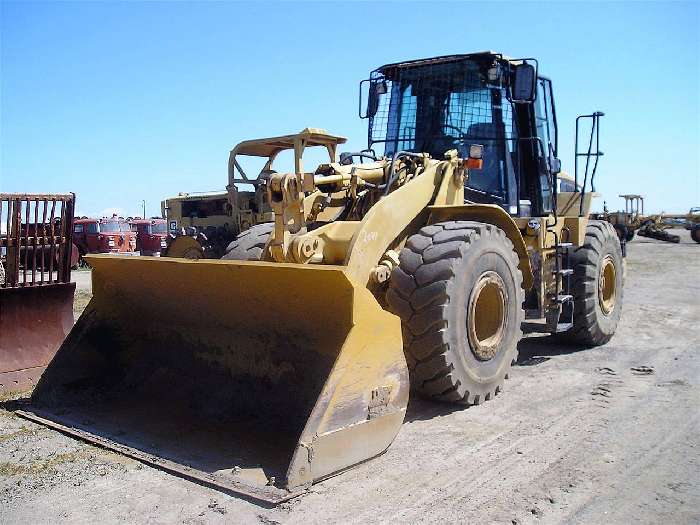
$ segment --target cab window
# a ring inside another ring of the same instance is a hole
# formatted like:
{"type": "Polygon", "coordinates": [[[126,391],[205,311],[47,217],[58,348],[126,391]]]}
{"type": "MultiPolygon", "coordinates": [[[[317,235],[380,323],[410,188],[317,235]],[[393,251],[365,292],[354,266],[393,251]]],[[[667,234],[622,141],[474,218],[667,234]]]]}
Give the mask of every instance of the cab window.
{"type": "Polygon", "coordinates": [[[151,224],[151,229],[150,233],[155,234],[163,234],[167,233],[167,224],[164,222],[159,222],[151,224]]]}
{"type": "Polygon", "coordinates": [[[87,232],[93,234],[99,233],[98,232],[98,228],[97,223],[89,223],[87,226],[87,232]]]}
{"type": "Polygon", "coordinates": [[[556,156],[556,138],[553,108],[552,106],[551,83],[548,79],[538,78],[537,87],[537,95],[535,103],[535,115],[537,135],[542,141],[545,150],[545,154],[549,155],[549,150],[550,144],[556,156]]]}
{"type": "Polygon", "coordinates": [[[75,225],[74,226],[74,233],[83,233],[84,229],[84,228],[83,224],[77,224],[75,225]]]}
{"type": "Polygon", "coordinates": [[[214,216],[229,215],[227,207],[228,202],[227,198],[223,198],[219,199],[197,200],[187,200],[182,202],[182,213],[183,217],[203,218],[214,216]]]}

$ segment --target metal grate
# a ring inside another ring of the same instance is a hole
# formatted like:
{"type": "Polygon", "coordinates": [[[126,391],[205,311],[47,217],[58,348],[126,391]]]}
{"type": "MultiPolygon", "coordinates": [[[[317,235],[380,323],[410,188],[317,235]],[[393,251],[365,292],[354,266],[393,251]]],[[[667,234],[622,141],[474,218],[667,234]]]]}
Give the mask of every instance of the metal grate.
{"type": "Polygon", "coordinates": [[[374,71],[370,78],[373,92],[377,93],[376,110],[369,123],[369,147],[384,144],[384,154],[388,155],[400,150],[427,152],[440,159],[447,149],[457,148],[461,154],[466,154],[469,144],[478,141],[501,141],[515,138],[512,106],[507,96],[507,89],[503,81],[504,69],[500,63],[491,57],[482,60],[466,58],[455,61],[402,67],[387,67],[374,71]]]}
{"type": "Polygon", "coordinates": [[[0,193],[0,263],[3,267],[4,281],[0,283],[0,288],[21,287],[70,282],[70,272],[72,249],[72,237],[75,195],[71,194],[56,195],[34,194],[10,194],[0,193]]]}

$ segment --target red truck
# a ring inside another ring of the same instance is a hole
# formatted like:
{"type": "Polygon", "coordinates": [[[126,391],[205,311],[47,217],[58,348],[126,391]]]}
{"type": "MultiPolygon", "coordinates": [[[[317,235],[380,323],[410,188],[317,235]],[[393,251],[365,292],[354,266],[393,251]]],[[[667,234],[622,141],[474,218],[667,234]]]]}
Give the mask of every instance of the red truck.
{"type": "Polygon", "coordinates": [[[90,253],[116,253],[125,255],[130,254],[137,255],[136,248],[136,233],[132,232],[129,223],[124,219],[116,216],[111,218],[104,218],[100,219],[83,217],[74,221],[74,229],[73,242],[77,247],[81,256],[90,253]]]}
{"type": "Polygon", "coordinates": [[[167,222],[165,219],[156,217],[149,219],[143,219],[137,218],[130,220],[131,230],[136,233],[136,248],[141,255],[154,256],[161,256],[161,250],[166,249],[166,242],[168,234],[167,222]]]}

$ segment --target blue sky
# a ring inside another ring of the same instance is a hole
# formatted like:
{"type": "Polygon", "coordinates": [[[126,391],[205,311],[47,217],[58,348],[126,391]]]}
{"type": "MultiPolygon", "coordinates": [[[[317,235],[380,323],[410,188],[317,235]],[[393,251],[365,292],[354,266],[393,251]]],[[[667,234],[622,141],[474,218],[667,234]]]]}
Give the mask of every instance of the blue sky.
{"type": "Polygon", "coordinates": [[[619,193],[632,192],[646,194],[648,210],[681,212],[700,204],[699,15],[698,2],[592,3],[184,3],[38,3],[2,1],[1,9],[0,192],[76,192],[79,214],[96,214],[115,207],[127,214],[139,214],[141,200],[146,199],[148,215],[158,213],[161,199],[181,192],[224,189],[228,151],[240,140],[294,132],[310,125],[349,137],[348,149],[360,149],[366,145],[366,122],[357,117],[358,82],[377,66],[397,60],[490,49],[512,56],[538,57],[542,72],[553,78],[560,132],[560,150],[565,169],[571,169],[575,115],[594,110],[606,111],[601,134],[603,157],[596,184],[612,209],[620,207],[619,193]]]}

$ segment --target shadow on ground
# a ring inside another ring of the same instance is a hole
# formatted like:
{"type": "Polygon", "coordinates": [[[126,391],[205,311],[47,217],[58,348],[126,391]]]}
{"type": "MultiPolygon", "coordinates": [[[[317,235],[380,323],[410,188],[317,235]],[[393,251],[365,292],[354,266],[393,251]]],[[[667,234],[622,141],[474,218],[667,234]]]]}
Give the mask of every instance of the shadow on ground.
{"type": "Polygon", "coordinates": [[[467,406],[456,404],[442,403],[428,400],[423,398],[417,393],[412,391],[410,397],[405,419],[406,422],[429,420],[439,417],[449,415],[454,412],[464,410],[467,406]]]}
{"type": "Polygon", "coordinates": [[[29,395],[23,395],[22,397],[18,397],[8,398],[4,399],[0,398],[0,411],[5,411],[9,413],[13,413],[18,410],[21,410],[27,408],[29,401],[29,395]]]}
{"type": "MultiPolygon", "coordinates": [[[[567,355],[585,350],[586,346],[566,343],[553,336],[535,336],[522,339],[518,345],[518,357],[514,364],[516,366],[536,366],[558,356],[567,355]]],[[[426,420],[449,415],[454,412],[469,408],[462,405],[436,402],[422,398],[418,393],[411,391],[410,398],[405,420],[407,422],[426,420]]]]}
{"type": "Polygon", "coordinates": [[[580,345],[563,342],[555,336],[536,336],[522,339],[518,345],[518,358],[514,364],[518,366],[535,366],[547,361],[554,357],[576,353],[586,349],[587,347],[580,345]]]}

